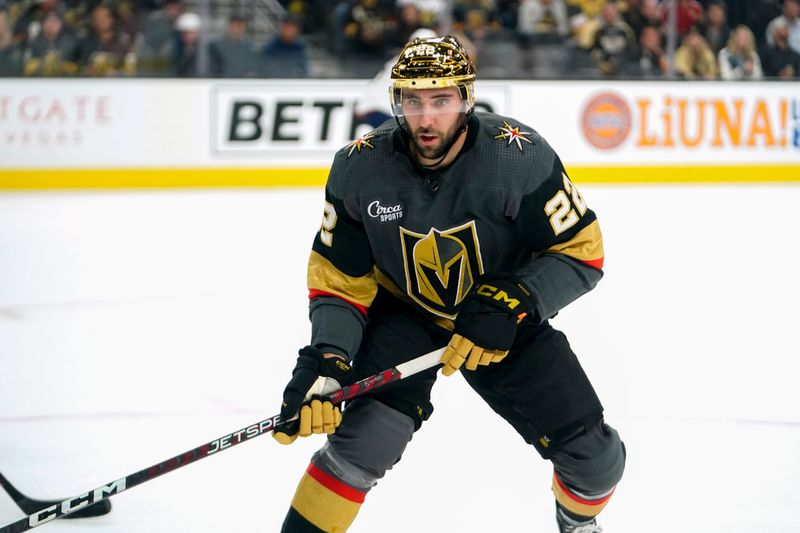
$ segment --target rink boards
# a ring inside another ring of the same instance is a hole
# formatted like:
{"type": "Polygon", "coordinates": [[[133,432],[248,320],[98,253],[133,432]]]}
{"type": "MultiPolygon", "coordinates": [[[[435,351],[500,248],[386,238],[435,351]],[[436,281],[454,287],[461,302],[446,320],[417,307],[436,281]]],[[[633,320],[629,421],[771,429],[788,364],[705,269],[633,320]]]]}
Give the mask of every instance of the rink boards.
{"type": "MultiPolygon", "coordinates": [[[[358,121],[357,112],[364,112],[365,95],[383,87],[383,83],[360,80],[309,80],[301,84],[288,80],[25,80],[0,81],[0,189],[320,186],[324,181],[334,152],[371,129],[358,121]]],[[[513,118],[511,126],[538,130],[560,154],[573,178],[584,183],[645,183],[800,182],[800,82],[737,83],[678,83],[559,81],[529,82],[488,81],[477,83],[478,108],[513,118]]]]}

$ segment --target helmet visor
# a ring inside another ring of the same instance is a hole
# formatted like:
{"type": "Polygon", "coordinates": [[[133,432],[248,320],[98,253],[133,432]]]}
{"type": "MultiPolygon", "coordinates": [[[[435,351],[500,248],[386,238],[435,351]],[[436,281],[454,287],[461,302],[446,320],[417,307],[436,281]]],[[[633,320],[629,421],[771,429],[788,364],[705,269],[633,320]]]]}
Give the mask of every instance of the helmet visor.
{"type": "Polygon", "coordinates": [[[453,114],[465,113],[471,108],[471,103],[464,99],[457,88],[441,89],[411,90],[394,88],[392,92],[392,111],[395,116],[401,116],[410,117],[426,115],[453,114]]]}

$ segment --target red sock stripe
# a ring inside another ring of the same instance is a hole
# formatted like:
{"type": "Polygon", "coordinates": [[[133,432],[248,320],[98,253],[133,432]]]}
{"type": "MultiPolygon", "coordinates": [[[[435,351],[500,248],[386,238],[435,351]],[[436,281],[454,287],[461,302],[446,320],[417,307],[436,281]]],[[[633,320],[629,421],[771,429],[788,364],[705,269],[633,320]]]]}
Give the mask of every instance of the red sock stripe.
{"type": "Polygon", "coordinates": [[[350,486],[335,478],[318,468],[312,462],[307,469],[307,473],[319,483],[336,494],[352,502],[360,504],[364,502],[366,493],[360,491],[350,486]]]}
{"type": "Polygon", "coordinates": [[[309,299],[322,296],[336,297],[350,304],[360,311],[366,317],[368,313],[368,308],[351,300],[346,299],[338,295],[317,289],[309,289],[309,299]]]}
{"type": "Polygon", "coordinates": [[[595,500],[587,500],[580,497],[573,493],[562,481],[556,473],[554,473],[554,479],[563,492],[571,499],[576,502],[585,505],[594,506],[605,505],[610,499],[613,494],[614,489],[606,496],[601,499],[595,500]]]}

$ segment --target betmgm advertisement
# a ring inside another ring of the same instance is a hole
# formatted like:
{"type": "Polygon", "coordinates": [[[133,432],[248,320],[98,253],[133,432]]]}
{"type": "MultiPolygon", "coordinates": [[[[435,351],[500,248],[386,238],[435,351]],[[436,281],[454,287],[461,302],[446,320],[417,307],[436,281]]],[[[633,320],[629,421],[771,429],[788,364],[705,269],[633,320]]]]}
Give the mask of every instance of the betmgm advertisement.
{"type": "MultiPolygon", "coordinates": [[[[358,109],[364,90],[363,84],[335,84],[313,85],[299,92],[295,83],[263,85],[218,85],[212,89],[212,121],[213,154],[220,158],[241,156],[247,160],[262,156],[284,160],[288,163],[311,160],[321,164],[329,163],[333,153],[354,140],[369,133],[372,128],[359,117],[366,114],[380,112],[391,122],[388,86],[385,101],[379,107],[358,109]]],[[[502,87],[488,87],[476,101],[476,110],[498,112],[509,108],[508,90],[502,87]]]]}

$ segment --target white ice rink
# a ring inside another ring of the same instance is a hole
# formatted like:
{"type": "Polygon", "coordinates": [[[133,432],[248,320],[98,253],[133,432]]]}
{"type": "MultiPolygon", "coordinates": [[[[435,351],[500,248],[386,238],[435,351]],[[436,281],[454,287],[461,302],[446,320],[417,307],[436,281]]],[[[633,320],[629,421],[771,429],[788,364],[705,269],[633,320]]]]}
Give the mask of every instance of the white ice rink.
{"type": "MultiPolygon", "coordinates": [[[[322,210],[322,189],[205,192],[27,193],[0,195],[0,471],[32,498],[59,498],[81,493],[275,414],[298,349],[308,341],[305,262],[322,210]]],[[[552,323],[565,331],[605,404],[607,421],[619,430],[628,448],[628,471],[600,521],[608,533],[800,533],[800,218],[800,187],[584,187],[583,193],[600,218],[606,247],[606,276],[597,289],[562,311],[552,323]]],[[[435,413],[410,444],[403,459],[370,494],[351,532],[555,532],[549,467],[457,377],[440,379],[434,391],[435,413]]],[[[308,458],[323,440],[311,438],[283,448],[266,435],[112,497],[114,512],[96,520],[50,522],[37,531],[102,533],[277,532],[308,458]]],[[[24,515],[0,492],[0,526],[24,515]]]]}

